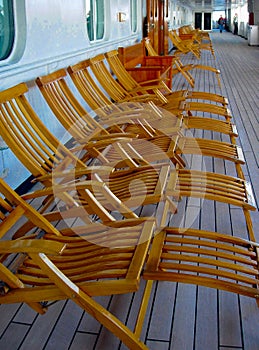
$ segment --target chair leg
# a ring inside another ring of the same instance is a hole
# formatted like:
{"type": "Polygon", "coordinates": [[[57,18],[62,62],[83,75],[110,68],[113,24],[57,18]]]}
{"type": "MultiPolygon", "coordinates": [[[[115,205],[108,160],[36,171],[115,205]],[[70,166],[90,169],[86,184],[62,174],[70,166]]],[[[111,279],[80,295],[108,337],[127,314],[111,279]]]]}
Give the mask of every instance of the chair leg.
{"type": "Polygon", "coordinates": [[[142,301],[139,311],[138,316],[135,327],[134,331],[134,335],[135,333],[137,337],[140,337],[144,320],[147,308],[151,293],[153,284],[153,282],[152,280],[148,280],[146,283],[146,284],[142,301]]]}

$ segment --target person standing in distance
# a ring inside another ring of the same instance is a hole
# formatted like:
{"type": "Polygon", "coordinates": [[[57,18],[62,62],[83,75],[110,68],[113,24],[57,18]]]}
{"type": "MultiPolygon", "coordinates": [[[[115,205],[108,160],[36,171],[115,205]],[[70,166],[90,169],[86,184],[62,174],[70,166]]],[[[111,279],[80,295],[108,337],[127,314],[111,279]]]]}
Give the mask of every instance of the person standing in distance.
{"type": "Polygon", "coordinates": [[[236,35],[238,34],[238,17],[237,13],[236,13],[233,19],[233,22],[234,30],[233,34],[236,35]]]}
{"type": "Polygon", "coordinates": [[[222,33],[224,24],[224,20],[221,14],[220,17],[218,21],[220,32],[221,33],[222,33]]]}

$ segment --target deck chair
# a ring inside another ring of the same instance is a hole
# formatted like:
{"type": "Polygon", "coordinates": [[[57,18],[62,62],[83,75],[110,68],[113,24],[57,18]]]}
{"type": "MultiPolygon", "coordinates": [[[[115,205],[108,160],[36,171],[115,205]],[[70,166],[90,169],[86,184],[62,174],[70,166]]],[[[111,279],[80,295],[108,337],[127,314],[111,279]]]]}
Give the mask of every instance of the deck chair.
{"type": "MultiPolygon", "coordinates": [[[[35,210],[0,179],[0,190],[5,199],[1,198],[1,238],[5,238],[0,241],[1,261],[0,267],[1,275],[1,291],[0,304],[25,303],[40,314],[45,314],[53,301],[72,299],[78,305],[119,338],[129,349],[148,349],[140,340],[138,334],[130,329],[106,309],[92,298],[96,296],[131,293],[138,290],[141,274],[147,255],[154,227],[154,220],[148,218],[130,223],[127,227],[125,219],[122,227],[101,225],[97,223],[83,224],[74,231],[72,227],[60,229],[35,210]],[[20,219],[26,217],[32,228],[24,236],[15,239],[16,229],[20,219]]],[[[143,299],[144,304],[148,301],[143,299]]]]}
{"type": "Polygon", "coordinates": [[[193,44],[192,40],[188,41],[184,41],[180,39],[175,30],[172,30],[168,32],[169,39],[171,40],[171,41],[175,50],[174,53],[177,56],[182,54],[186,54],[191,53],[198,59],[200,59],[201,56],[199,44],[193,44]]]}
{"type": "Polygon", "coordinates": [[[204,198],[221,201],[220,197],[223,193],[229,195],[229,203],[243,207],[244,214],[247,226],[247,230],[241,238],[222,233],[200,230],[192,228],[166,227],[159,231],[155,236],[143,276],[150,284],[150,280],[168,281],[192,284],[223,290],[254,298],[259,306],[258,256],[258,243],[256,243],[249,211],[257,209],[248,183],[231,178],[228,184],[223,184],[216,174],[206,173],[201,176],[201,172],[180,170],[181,174],[173,175],[172,190],[176,196],[183,196],[199,198],[204,198]],[[236,190],[239,185],[243,186],[245,196],[236,196],[236,190]],[[202,191],[203,185],[208,189],[207,195],[202,191]],[[253,247],[250,251],[251,243],[253,247]]]}
{"type": "MultiPolygon", "coordinates": [[[[220,115],[228,120],[232,117],[229,110],[226,106],[219,106],[213,103],[218,102],[222,103],[225,97],[211,93],[196,92],[190,95],[191,102],[189,101],[187,93],[182,90],[174,92],[167,88],[167,92],[162,96],[167,98],[167,103],[161,105],[161,101],[157,105],[169,110],[173,113],[177,113],[185,111],[189,113],[193,111],[200,111],[220,115]],[[193,98],[200,99],[207,99],[212,103],[198,102],[191,101],[193,98]],[[185,103],[180,103],[181,101],[185,103]]],[[[139,83],[137,83],[123,65],[119,58],[118,52],[117,50],[113,50],[104,54],[114,74],[124,88],[123,90],[127,90],[129,92],[139,91],[139,83]]],[[[107,79],[114,80],[114,78],[105,66],[103,55],[98,55],[90,60],[92,69],[96,75],[97,79],[99,78],[99,82],[106,81],[107,79]],[[106,78],[101,78],[101,76],[106,78]]],[[[102,84],[108,94],[112,94],[106,82],[102,84]]],[[[154,103],[158,103],[155,99],[154,103]]],[[[114,101],[118,101],[118,99],[114,101]]]]}
{"type": "MultiPolygon", "coordinates": [[[[168,102],[161,90],[171,91],[165,84],[157,85],[157,83],[152,86],[148,85],[144,87],[137,83],[134,89],[126,89],[119,84],[111,73],[108,69],[105,62],[105,56],[101,54],[94,57],[90,58],[90,62],[91,68],[100,84],[112,99],[114,102],[133,101],[147,102],[150,101],[156,101],[156,103],[160,105],[167,104],[168,102]]],[[[179,98],[172,103],[171,108],[178,109],[181,107],[182,93],[179,98]]]]}
{"type": "MultiPolygon", "coordinates": [[[[68,71],[77,89],[87,104],[94,110],[98,109],[98,115],[105,121],[109,120],[109,113],[113,112],[114,110],[119,111],[119,107],[121,103],[118,95],[113,95],[114,92],[107,89],[111,94],[109,98],[117,98],[118,103],[111,103],[111,102],[96,83],[92,77],[90,66],[90,60],[85,60],[68,67],[68,71]]],[[[189,115],[184,117],[184,125],[189,129],[200,129],[211,130],[229,135],[232,140],[233,141],[238,134],[235,125],[228,121],[222,121],[222,120],[193,116],[189,115]]],[[[171,125],[173,117],[171,113],[168,116],[168,121],[165,115],[165,109],[162,113],[152,102],[152,108],[156,109],[160,120],[158,129],[168,128],[168,125],[171,125]],[[163,120],[164,125],[160,126],[163,120]]],[[[110,74],[108,74],[106,79],[111,79],[110,74]]],[[[183,116],[175,116],[178,118],[183,118],[183,116]]]]}
{"type": "MultiPolygon", "coordinates": [[[[16,86],[0,92],[0,126],[1,130],[0,134],[12,151],[21,162],[32,174],[35,182],[40,182],[43,186],[48,187],[58,183],[80,180],[91,177],[96,173],[105,178],[108,182],[117,197],[121,200],[130,202],[134,207],[137,203],[142,205],[149,204],[157,204],[165,199],[165,195],[166,187],[171,165],[167,162],[150,165],[138,166],[128,170],[124,169],[115,171],[114,166],[88,166],[83,162],[62,143],[52,135],[36,114],[26,98],[25,94],[28,90],[27,85],[23,83],[16,86]],[[136,197],[131,197],[130,192],[130,185],[133,181],[135,184],[134,191],[136,197]]],[[[67,200],[70,206],[70,196],[67,200]]]]}
{"type": "Polygon", "coordinates": [[[209,43],[212,47],[212,42],[210,37],[210,33],[207,31],[196,29],[191,25],[187,25],[180,27],[178,30],[179,36],[182,38],[190,36],[194,39],[192,40],[199,42],[199,43],[204,42],[209,42],[209,43]]]}
{"type": "MultiPolygon", "coordinates": [[[[157,202],[162,202],[162,214],[158,222],[164,223],[169,212],[173,213],[177,211],[177,202],[183,198],[195,198],[209,200],[216,202],[221,202],[233,206],[242,208],[249,236],[254,239],[253,227],[250,215],[251,210],[256,211],[256,205],[250,184],[244,178],[230,176],[223,174],[197,170],[184,169],[180,169],[177,165],[174,169],[169,170],[165,167],[164,169],[167,181],[166,185],[166,190],[161,192],[160,188],[152,195],[157,197],[157,202]],[[165,200],[161,200],[164,194],[165,200]]],[[[124,195],[119,197],[124,180],[117,177],[117,181],[113,183],[109,183],[109,177],[102,176],[102,178],[97,174],[94,179],[108,185],[110,191],[124,204],[129,207],[146,204],[152,204],[155,202],[151,195],[151,203],[147,197],[144,201],[139,201],[139,197],[146,196],[148,197],[149,191],[154,191],[153,185],[149,186],[149,179],[143,178],[141,173],[134,177],[134,181],[138,180],[145,183],[144,192],[137,182],[136,186],[133,182],[131,189],[126,188],[124,195]]],[[[150,170],[150,178],[158,175],[150,170]]],[[[129,177],[132,177],[132,170],[128,170],[129,177]]],[[[164,185],[164,181],[160,181],[160,186],[164,185]]],[[[108,204],[102,198],[101,203],[108,204]]]]}
{"type": "MultiPolygon", "coordinates": [[[[201,65],[197,64],[193,64],[183,65],[179,57],[174,57],[173,62],[174,67],[172,70],[172,74],[175,75],[179,73],[181,73],[193,88],[195,84],[195,80],[190,71],[194,69],[199,69],[207,71],[210,71],[216,74],[217,79],[219,87],[221,87],[220,76],[220,71],[217,69],[211,66],[201,65]]],[[[153,56],[158,56],[157,52],[154,49],[149,38],[144,38],[143,41],[144,39],[145,48],[147,49],[148,55],[153,56]]]]}
{"type": "MultiPolygon", "coordinates": [[[[157,134],[155,129],[153,135],[149,136],[142,132],[142,127],[139,120],[135,120],[135,130],[137,138],[141,138],[143,140],[137,140],[133,139],[128,142],[121,141],[120,144],[123,144],[122,149],[127,152],[131,159],[135,159],[138,154],[148,162],[154,162],[160,160],[171,159],[174,164],[184,165],[184,161],[179,157],[184,154],[203,154],[209,156],[221,158],[244,164],[244,159],[241,148],[235,145],[212,140],[184,137],[178,134],[182,132],[180,124],[171,134],[169,128],[163,134],[157,134]],[[141,125],[140,132],[136,128],[141,125]]],[[[83,143],[91,142],[83,131],[80,135],[81,128],[77,128],[77,134],[73,133],[74,127],[74,123],[82,126],[81,119],[86,121],[90,118],[89,124],[92,118],[87,113],[79,103],[68,86],[65,80],[66,74],[65,70],[60,70],[43,77],[38,77],[36,81],[46,101],[56,116],[65,128],[69,131],[76,141],[83,143]],[[74,111],[83,111],[78,113],[74,111]],[[69,117],[73,114],[73,118],[69,117]]],[[[118,148],[117,144],[113,147],[114,140],[111,138],[111,146],[105,152],[105,163],[119,164],[122,155],[118,148]]],[[[96,157],[102,160],[103,152],[104,142],[101,142],[99,152],[98,145],[95,141],[92,153],[92,157],[96,157]]],[[[143,107],[143,117],[152,112],[148,105],[143,107]]],[[[147,129],[151,132],[150,127],[146,125],[145,129],[147,129]]],[[[139,111],[140,117],[142,117],[141,108],[139,111]]],[[[117,116],[115,122],[120,122],[117,116]]],[[[109,147],[109,138],[106,143],[109,147]]],[[[110,113],[109,118],[114,117],[110,113]]],[[[132,128],[127,125],[129,128],[132,133],[132,128]]],[[[100,130],[104,127],[101,124],[100,130]]],[[[90,151],[89,145],[87,150],[90,151]]],[[[113,109],[115,111],[116,104],[113,109]]],[[[127,113],[130,114],[130,109],[127,113]]]]}
{"type": "Polygon", "coordinates": [[[168,32],[169,37],[173,44],[176,48],[176,54],[186,54],[190,52],[197,58],[200,59],[201,51],[203,50],[210,51],[210,52],[215,60],[215,53],[211,43],[196,42],[192,39],[182,40],[178,34],[176,30],[172,30],[168,32]]]}
{"type": "MultiPolygon", "coordinates": [[[[213,47],[212,42],[209,35],[210,34],[205,31],[198,30],[192,29],[191,31],[191,26],[186,26],[185,29],[186,35],[188,35],[191,33],[193,36],[193,43],[198,42],[201,50],[209,50],[214,58],[215,60],[215,52],[213,47]],[[189,34],[188,32],[189,30],[189,34]]],[[[180,36],[180,31],[178,35],[180,36]]]]}

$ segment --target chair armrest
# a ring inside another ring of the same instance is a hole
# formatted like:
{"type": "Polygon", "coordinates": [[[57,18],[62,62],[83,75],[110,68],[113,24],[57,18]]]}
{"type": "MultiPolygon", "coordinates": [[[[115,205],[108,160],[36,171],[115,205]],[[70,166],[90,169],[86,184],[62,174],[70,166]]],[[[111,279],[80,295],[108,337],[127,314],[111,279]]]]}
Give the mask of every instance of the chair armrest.
{"type": "Polygon", "coordinates": [[[42,253],[52,255],[58,254],[62,254],[62,253],[66,246],[65,244],[57,242],[49,241],[41,239],[21,239],[23,240],[6,241],[0,242],[0,253],[2,254],[19,253],[42,253]]]}
{"type": "Polygon", "coordinates": [[[174,56],[145,56],[144,64],[148,66],[150,65],[157,66],[155,65],[161,66],[165,66],[170,65],[168,66],[172,65],[175,58],[174,56]]]}
{"type": "Polygon", "coordinates": [[[107,174],[109,172],[113,172],[114,168],[110,166],[105,166],[101,165],[103,166],[89,166],[84,168],[64,170],[62,171],[55,170],[50,174],[45,175],[37,177],[36,180],[43,181],[50,179],[50,180],[55,179],[62,179],[63,183],[65,181],[70,181],[76,178],[77,177],[79,177],[87,175],[91,175],[94,171],[99,173],[103,173],[107,174]]]}
{"type": "Polygon", "coordinates": [[[157,66],[151,65],[153,66],[149,65],[151,66],[144,66],[134,67],[126,68],[126,70],[130,72],[133,71],[144,71],[144,72],[146,71],[161,72],[162,68],[161,66],[157,66]]]}

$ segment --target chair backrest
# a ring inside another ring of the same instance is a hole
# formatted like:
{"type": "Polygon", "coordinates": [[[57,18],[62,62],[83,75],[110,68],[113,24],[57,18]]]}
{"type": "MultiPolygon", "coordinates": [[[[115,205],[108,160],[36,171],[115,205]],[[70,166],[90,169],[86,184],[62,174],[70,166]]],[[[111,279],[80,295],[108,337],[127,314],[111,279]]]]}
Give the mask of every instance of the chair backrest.
{"type": "Polygon", "coordinates": [[[78,141],[89,139],[89,135],[93,136],[100,133],[109,134],[106,130],[89,115],[79,102],[68,85],[65,79],[67,75],[65,69],[61,69],[48,75],[36,78],[36,82],[39,87],[42,94],[55,115],[67,131],[78,141]]]}
{"type": "Polygon", "coordinates": [[[116,80],[107,67],[105,63],[105,57],[102,53],[90,59],[90,66],[95,76],[101,85],[112,99],[116,102],[119,102],[125,99],[130,97],[130,95],[116,80]]]}
{"type": "Polygon", "coordinates": [[[189,48],[188,50],[187,47],[183,45],[179,39],[180,38],[176,35],[176,31],[174,30],[172,30],[168,32],[169,37],[175,47],[182,52],[185,53],[189,52],[189,48]]]}
{"type": "Polygon", "coordinates": [[[177,30],[172,30],[168,32],[169,37],[173,44],[176,48],[176,54],[179,53],[181,53],[186,54],[190,52],[195,55],[195,57],[199,59],[200,57],[200,51],[199,47],[194,47],[193,42],[189,42],[187,43],[179,37],[179,36],[176,31],[177,30]]]}
{"type": "Polygon", "coordinates": [[[105,53],[105,56],[109,64],[109,65],[113,72],[116,76],[121,84],[123,84],[124,88],[128,91],[129,91],[133,90],[141,86],[132,78],[132,76],[128,72],[123,65],[123,64],[119,58],[119,55],[118,50],[112,50],[110,51],[105,53]]]}
{"type": "Polygon", "coordinates": [[[145,48],[147,49],[149,57],[150,56],[158,56],[158,54],[152,45],[150,38],[147,37],[142,40],[144,40],[145,48]]]}
{"type": "Polygon", "coordinates": [[[119,108],[116,108],[116,105],[112,104],[112,103],[108,96],[103,92],[94,79],[90,71],[90,60],[89,59],[80,62],[74,65],[68,67],[67,70],[76,87],[83,98],[92,110],[98,110],[98,115],[103,111],[106,116],[109,112],[119,111],[119,108]]]}
{"type": "Polygon", "coordinates": [[[21,83],[0,93],[0,133],[6,143],[15,155],[32,174],[35,177],[41,176],[51,173],[53,169],[61,164],[65,159],[70,162],[77,162],[77,165],[84,166],[84,163],[79,160],[50,132],[37,115],[26,98],[25,94],[29,90],[25,83],[21,83]]]}

